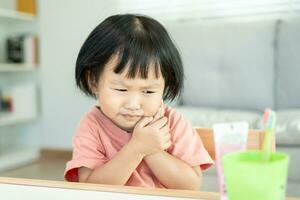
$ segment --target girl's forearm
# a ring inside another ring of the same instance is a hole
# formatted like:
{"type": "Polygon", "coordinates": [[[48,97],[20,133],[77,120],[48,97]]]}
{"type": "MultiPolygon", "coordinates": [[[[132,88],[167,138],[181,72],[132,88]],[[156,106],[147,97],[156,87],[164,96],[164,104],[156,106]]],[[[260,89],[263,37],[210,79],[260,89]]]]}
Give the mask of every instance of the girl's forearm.
{"type": "Polygon", "coordinates": [[[115,157],[100,167],[92,171],[90,175],[88,177],[86,181],[86,182],[93,183],[105,184],[116,185],[125,185],[128,180],[133,172],[137,167],[142,160],[144,156],[135,150],[133,144],[129,143],[125,145],[115,157]]]}
{"type": "Polygon", "coordinates": [[[146,162],[153,172],[163,185],[170,189],[180,189],[199,190],[201,185],[202,179],[202,174],[198,175],[194,170],[194,169],[182,161],[172,156],[164,151],[144,157],[145,162],[146,162]]]}

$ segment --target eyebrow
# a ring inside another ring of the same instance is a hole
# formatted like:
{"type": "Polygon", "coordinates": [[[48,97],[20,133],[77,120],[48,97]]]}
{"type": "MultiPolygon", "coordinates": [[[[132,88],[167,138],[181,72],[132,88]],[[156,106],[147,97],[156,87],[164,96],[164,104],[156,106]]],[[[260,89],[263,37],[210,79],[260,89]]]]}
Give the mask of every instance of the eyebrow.
{"type": "MultiPolygon", "coordinates": [[[[153,84],[149,84],[148,86],[141,87],[142,89],[149,88],[153,88],[162,86],[158,83],[151,83],[153,84]]],[[[110,82],[113,84],[118,84],[126,86],[129,86],[127,84],[122,81],[118,80],[114,80],[110,82]]]]}

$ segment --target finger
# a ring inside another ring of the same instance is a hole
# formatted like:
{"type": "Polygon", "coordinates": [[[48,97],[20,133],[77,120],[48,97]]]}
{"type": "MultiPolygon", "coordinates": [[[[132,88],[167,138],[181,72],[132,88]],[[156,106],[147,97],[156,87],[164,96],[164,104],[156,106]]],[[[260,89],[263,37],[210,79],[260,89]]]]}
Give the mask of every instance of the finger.
{"type": "Polygon", "coordinates": [[[162,117],[161,114],[161,105],[160,105],[155,115],[154,116],[155,121],[156,120],[161,118],[162,117]]]}
{"type": "Polygon", "coordinates": [[[162,104],[160,108],[160,117],[164,117],[165,110],[163,104],[162,104]]]}
{"type": "Polygon", "coordinates": [[[158,109],[156,113],[153,117],[153,119],[151,123],[148,124],[151,125],[156,121],[157,121],[157,119],[161,118],[159,117],[160,113],[159,115],[160,109],[158,109]]]}
{"type": "Polygon", "coordinates": [[[137,124],[136,126],[140,127],[144,127],[148,125],[153,119],[153,117],[143,117],[137,124]]]}
{"type": "Polygon", "coordinates": [[[160,126],[160,131],[165,132],[163,133],[168,133],[169,132],[169,128],[168,123],[167,121],[161,128],[160,126]]]}
{"type": "Polygon", "coordinates": [[[164,135],[164,140],[166,143],[170,141],[171,141],[171,136],[168,132],[168,134],[164,135]]]}
{"type": "Polygon", "coordinates": [[[162,102],[156,113],[153,117],[153,122],[151,123],[150,124],[150,125],[154,123],[156,121],[161,118],[164,117],[164,113],[163,100],[162,101],[162,102]]]}
{"type": "Polygon", "coordinates": [[[157,116],[158,118],[162,118],[164,115],[162,104],[161,104],[157,112],[157,116]]]}
{"type": "Polygon", "coordinates": [[[165,150],[169,148],[169,146],[170,148],[172,144],[170,140],[169,142],[168,142],[163,145],[163,149],[165,150]]]}
{"type": "Polygon", "coordinates": [[[162,117],[164,118],[161,118],[151,124],[151,126],[154,126],[160,129],[161,128],[165,126],[167,122],[167,118],[166,117],[162,117]]]}
{"type": "Polygon", "coordinates": [[[160,118],[159,109],[157,112],[153,117],[153,122],[160,118]]]}

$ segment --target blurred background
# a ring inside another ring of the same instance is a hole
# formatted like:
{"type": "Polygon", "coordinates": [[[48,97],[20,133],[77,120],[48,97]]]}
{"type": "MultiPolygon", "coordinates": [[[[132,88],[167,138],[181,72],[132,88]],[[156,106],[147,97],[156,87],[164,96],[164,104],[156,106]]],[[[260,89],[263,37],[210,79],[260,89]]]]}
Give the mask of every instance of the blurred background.
{"type": "MultiPolygon", "coordinates": [[[[63,180],[64,163],[71,158],[72,136],[79,120],[96,102],[92,99],[86,97],[75,87],[74,71],[76,58],[82,44],[92,29],[108,16],[120,13],[136,13],[148,15],[158,20],[166,27],[181,53],[185,69],[185,88],[182,96],[172,103],[194,126],[211,127],[213,123],[245,120],[249,122],[251,129],[261,129],[261,114],[266,106],[277,110],[278,118],[276,139],[277,150],[287,152],[291,157],[287,192],[289,196],[300,196],[300,177],[298,170],[300,163],[300,56],[300,0],[173,0],[167,1],[151,0],[75,0],[0,0],[0,176],[5,176],[57,180],[63,180]]],[[[205,173],[204,186],[203,191],[218,191],[215,170],[213,168],[205,173]]]]}

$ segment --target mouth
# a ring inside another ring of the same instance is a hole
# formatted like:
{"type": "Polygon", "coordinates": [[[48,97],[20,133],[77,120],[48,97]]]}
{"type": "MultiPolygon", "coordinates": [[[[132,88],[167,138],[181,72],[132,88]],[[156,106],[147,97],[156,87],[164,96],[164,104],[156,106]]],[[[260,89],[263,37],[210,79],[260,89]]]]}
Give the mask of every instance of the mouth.
{"type": "Polygon", "coordinates": [[[126,114],[122,114],[120,115],[129,121],[135,121],[141,118],[141,116],[139,115],[134,115],[126,114]]]}

